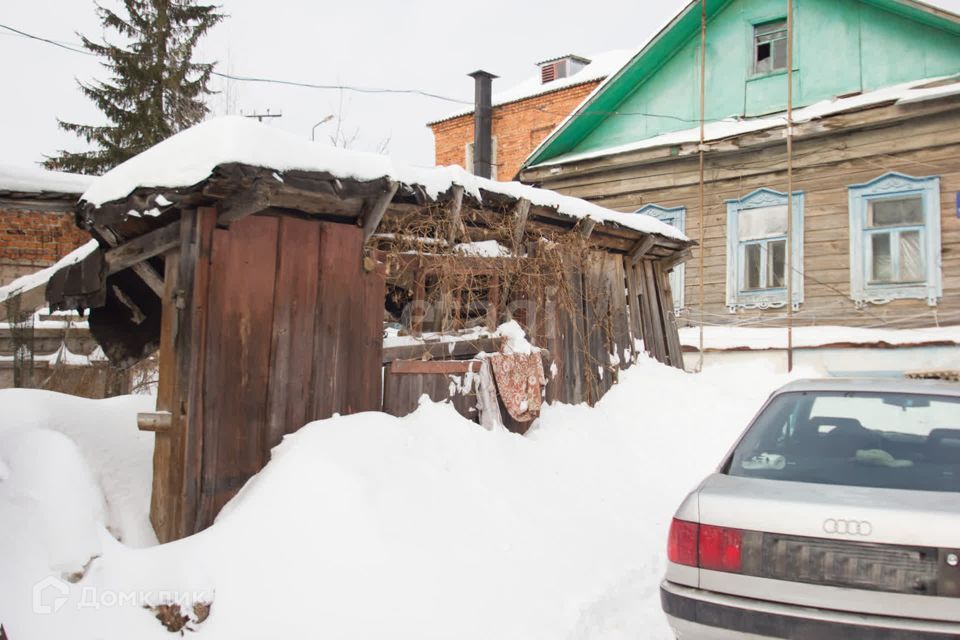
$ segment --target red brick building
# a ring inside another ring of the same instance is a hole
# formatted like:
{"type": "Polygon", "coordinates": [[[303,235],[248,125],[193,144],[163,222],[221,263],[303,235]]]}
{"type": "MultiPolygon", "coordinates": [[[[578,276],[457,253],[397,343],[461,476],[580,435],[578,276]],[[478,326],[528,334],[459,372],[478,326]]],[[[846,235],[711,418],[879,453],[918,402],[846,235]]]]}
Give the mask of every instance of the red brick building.
{"type": "Polygon", "coordinates": [[[74,221],[73,206],[93,178],[86,176],[45,171],[32,167],[0,165],[0,286],[8,283],[20,276],[51,265],[77,247],[89,241],[90,235],[77,228],[74,221]]]}
{"type": "MultiPolygon", "coordinates": [[[[538,73],[520,84],[499,93],[494,80],[493,111],[492,120],[494,179],[512,181],[523,162],[540,142],[593,91],[596,86],[628,60],[633,51],[619,50],[604,53],[588,58],[570,55],[538,63],[538,73]]],[[[473,109],[451,114],[428,124],[435,137],[435,164],[440,165],[459,165],[471,171],[474,133],[473,109]]]]}

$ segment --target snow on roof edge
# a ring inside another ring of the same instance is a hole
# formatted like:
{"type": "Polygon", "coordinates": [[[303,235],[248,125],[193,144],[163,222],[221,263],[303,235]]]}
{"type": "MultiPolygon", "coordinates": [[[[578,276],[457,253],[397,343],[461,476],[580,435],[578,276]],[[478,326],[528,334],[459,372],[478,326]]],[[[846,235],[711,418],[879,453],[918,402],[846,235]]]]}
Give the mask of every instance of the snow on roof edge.
{"type": "Polygon", "coordinates": [[[0,163],[0,191],[22,192],[29,193],[50,193],[79,194],[86,190],[94,180],[95,176],[52,171],[29,165],[22,165],[7,163],[0,163]]]}
{"type": "Polygon", "coordinates": [[[590,218],[598,222],[607,222],[638,231],[688,241],[682,232],[650,216],[617,212],[580,199],[514,182],[500,182],[475,176],[458,166],[419,168],[395,162],[386,156],[340,149],[301,139],[287,132],[238,116],[229,116],[209,120],[177,134],[123,163],[95,180],[80,199],[97,207],[109,202],[125,198],[137,188],[179,188],[193,186],[207,179],[218,165],[229,163],[241,163],[281,172],[289,170],[324,171],[341,178],[368,181],[386,178],[408,185],[419,185],[432,199],[458,185],[478,201],[482,201],[481,190],[529,200],[532,204],[551,208],[571,218],[590,218]]]}

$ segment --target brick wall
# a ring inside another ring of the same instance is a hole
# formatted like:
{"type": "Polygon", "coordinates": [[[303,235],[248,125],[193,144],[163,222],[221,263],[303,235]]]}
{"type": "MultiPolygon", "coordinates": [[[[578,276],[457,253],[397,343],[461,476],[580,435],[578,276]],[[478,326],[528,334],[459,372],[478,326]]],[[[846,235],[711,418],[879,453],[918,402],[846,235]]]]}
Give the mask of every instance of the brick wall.
{"type": "Polygon", "coordinates": [[[52,264],[74,249],[90,240],[89,234],[76,227],[73,214],[68,212],[28,211],[4,208],[0,204],[0,286],[5,284],[22,275],[52,264]]]}
{"type": "MultiPolygon", "coordinates": [[[[573,111],[598,84],[598,80],[495,107],[493,113],[492,133],[496,141],[497,180],[511,181],[519,170],[521,164],[533,150],[569,113],[573,111]]],[[[435,161],[437,165],[466,165],[466,144],[473,142],[473,113],[430,125],[435,139],[435,161]]]]}

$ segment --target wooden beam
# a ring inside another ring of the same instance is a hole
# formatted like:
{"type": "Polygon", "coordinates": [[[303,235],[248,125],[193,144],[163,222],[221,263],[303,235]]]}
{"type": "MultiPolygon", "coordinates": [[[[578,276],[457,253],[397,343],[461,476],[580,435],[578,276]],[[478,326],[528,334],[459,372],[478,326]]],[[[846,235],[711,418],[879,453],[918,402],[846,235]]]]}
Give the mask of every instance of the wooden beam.
{"type": "Polygon", "coordinates": [[[363,215],[363,240],[365,242],[374,234],[399,188],[399,182],[390,182],[386,191],[381,194],[363,215]]]}
{"type": "Polygon", "coordinates": [[[517,251],[521,245],[531,205],[530,201],[522,197],[515,205],[513,213],[513,233],[512,235],[514,252],[516,256],[517,251]]]}
{"type": "Polygon", "coordinates": [[[692,257],[692,250],[688,248],[678,252],[672,256],[661,262],[661,267],[665,272],[669,271],[692,257]]]}
{"type": "Polygon", "coordinates": [[[412,345],[405,345],[393,347],[386,347],[382,349],[382,364],[388,364],[394,360],[407,359],[422,359],[425,355],[432,359],[470,357],[482,352],[495,353],[499,351],[503,342],[503,338],[482,338],[474,340],[466,340],[454,342],[434,342],[412,345]]]}
{"type": "Polygon", "coordinates": [[[154,230],[106,251],[104,257],[109,274],[117,273],[138,263],[171,250],[179,245],[179,222],[154,230]]]}
{"type": "Polygon", "coordinates": [[[453,196],[450,202],[448,212],[448,217],[449,223],[447,237],[448,244],[452,246],[455,240],[456,236],[462,225],[461,214],[464,192],[462,185],[453,185],[453,196]]]}
{"type": "Polygon", "coordinates": [[[630,250],[628,254],[628,257],[631,263],[635,264],[645,256],[656,243],[656,239],[653,235],[649,235],[645,238],[637,242],[630,250]]]}
{"type": "Polygon", "coordinates": [[[222,200],[218,205],[219,214],[217,218],[217,225],[226,225],[270,207],[272,198],[279,188],[280,183],[273,183],[260,180],[251,187],[222,200]]]}
{"type": "Polygon", "coordinates": [[[390,373],[395,374],[464,374],[470,372],[479,372],[481,364],[480,360],[394,360],[390,366],[390,373]]]}
{"type": "MultiPolygon", "coordinates": [[[[141,261],[135,264],[131,267],[143,281],[158,297],[162,298],[163,294],[163,279],[155,269],[146,262],[141,261]]],[[[112,247],[117,247],[120,243],[120,237],[108,227],[101,225],[95,225],[94,229],[107,244],[112,247]]]]}

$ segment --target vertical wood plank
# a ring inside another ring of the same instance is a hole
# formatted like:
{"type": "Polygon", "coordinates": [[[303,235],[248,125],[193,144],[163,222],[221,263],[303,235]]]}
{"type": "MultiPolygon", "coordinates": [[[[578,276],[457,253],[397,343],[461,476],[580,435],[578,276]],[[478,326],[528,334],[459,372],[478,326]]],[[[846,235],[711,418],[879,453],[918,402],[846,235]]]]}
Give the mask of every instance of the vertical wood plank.
{"type": "MultiPolygon", "coordinates": [[[[176,304],[177,279],[179,268],[179,253],[171,252],[164,257],[164,288],[162,300],[161,334],[159,356],[159,375],[156,410],[173,412],[175,405],[176,374],[177,376],[175,341],[178,317],[176,304]]],[[[162,543],[174,539],[175,532],[172,528],[177,499],[176,486],[173,482],[174,466],[172,433],[167,431],[155,433],[153,460],[153,475],[150,512],[150,520],[158,539],[162,543]]]]}
{"type": "Polygon", "coordinates": [[[675,367],[684,369],[682,346],[679,339],[678,327],[674,311],[673,296],[669,279],[669,275],[658,262],[655,266],[656,275],[660,285],[659,291],[661,306],[663,313],[663,320],[669,363],[675,367]]]}
{"type": "Polygon", "coordinates": [[[206,328],[206,349],[203,376],[207,392],[203,397],[204,418],[203,427],[202,486],[197,525],[199,529],[210,525],[220,509],[250,477],[264,466],[268,453],[266,449],[267,408],[277,256],[278,219],[272,217],[250,216],[232,224],[229,230],[217,229],[214,234],[213,253],[214,277],[210,278],[208,301],[210,319],[206,328]]]}
{"type": "Polygon", "coordinates": [[[319,277],[320,235],[321,225],[315,221],[285,217],[280,219],[277,237],[277,267],[275,277],[275,299],[273,311],[270,374],[268,394],[268,418],[262,447],[266,451],[280,443],[284,435],[298,429],[311,419],[306,399],[312,395],[310,385],[313,361],[314,335],[314,318],[317,301],[319,277]]]}
{"type": "Polygon", "coordinates": [[[172,485],[178,496],[174,517],[174,538],[181,538],[198,531],[197,523],[203,444],[203,370],[208,304],[207,297],[210,278],[210,259],[213,231],[216,221],[217,211],[211,207],[181,212],[181,240],[178,269],[176,306],[179,310],[175,343],[177,367],[172,432],[172,447],[174,464],[172,485]]]}

